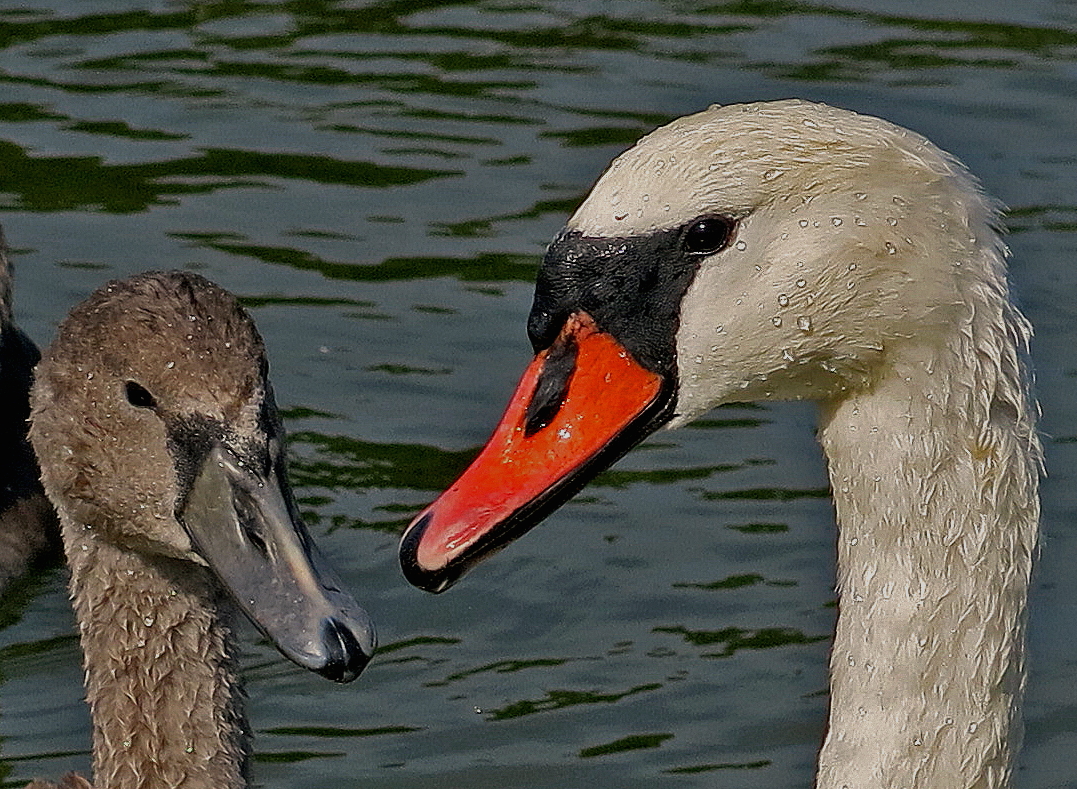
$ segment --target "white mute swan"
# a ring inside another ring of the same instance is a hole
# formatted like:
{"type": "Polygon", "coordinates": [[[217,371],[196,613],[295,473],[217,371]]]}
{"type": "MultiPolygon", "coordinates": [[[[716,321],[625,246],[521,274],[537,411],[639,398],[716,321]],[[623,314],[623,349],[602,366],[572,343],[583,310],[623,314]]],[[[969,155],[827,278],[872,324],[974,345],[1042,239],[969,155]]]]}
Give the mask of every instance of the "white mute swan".
{"type": "Polygon", "coordinates": [[[12,270],[8,259],[4,233],[0,227],[0,592],[21,575],[38,559],[46,554],[59,553],[59,531],[55,515],[41,488],[37,464],[27,437],[30,387],[33,367],[39,359],[39,352],[30,339],[14,324],[12,312],[12,270]]]}
{"type": "MultiPolygon", "coordinates": [[[[371,655],[376,641],[370,619],[341,588],[300,521],[285,474],[281,426],[269,381],[264,346],[252,321],[230,294],[195,274],[174,272],[147,274],[107,284],[71,312],[38,367],[32,395],[31,440],[39,458],[45,490],[59,513],[86,671],[86,686],[93,722],[94,784],[100,789],[236,789],[247,786],[249,736],[234,659],[226,595],[295,663],[342,683],[356,678],[371,655]]],[[[68,777],[63,786],[88,786],[83,779],[68,777]]]]}
{"type": "Polygon", "coordinates": [[[798,100],[712,108],[661,127],[614,161],[550,247],[540,270],[528,331],[537,352],[489,444],[459,480],[416,519],[402,539],[402,565],[409,580],[430,591],[443,591],[474,563],[529,529],[640,439],[661,425],[678,426],[722,402],[812,398],[822,402],[820,440],[826,456],[838,523],[837,582],[841,602],[832,652],[829,729],[819,759],[817,786],[823,789],[984,789],[1010,786],[1024,680],[1026,594],[1037,536],[1040,451],[1021,355],[1031,329],[1009,300],[996,208],[961,164],[920,136],[876,118],[798,100]]]}

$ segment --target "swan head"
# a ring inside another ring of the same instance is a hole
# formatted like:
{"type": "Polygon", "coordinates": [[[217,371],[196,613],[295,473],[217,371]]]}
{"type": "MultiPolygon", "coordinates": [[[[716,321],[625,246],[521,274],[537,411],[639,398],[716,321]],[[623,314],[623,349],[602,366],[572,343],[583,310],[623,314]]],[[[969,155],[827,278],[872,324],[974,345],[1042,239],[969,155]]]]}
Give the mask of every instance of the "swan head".
{"type": "Polygon", "coordinates": [[[412,523],[401,542],[402,567],[410,581],[434,592],[446,588],[474,563],[530,528],[641,439],[662,425],[676,426],[724,402],[810,398],[830,402],[871,387],[885,368],[899,363],[911,345],[943,344],[966,315],[964,290],[981,282],[984,266],[1001,266],[1000,244],[991,226],[998,214],[962,166],[922,137],[879,119],[809,102],[785,101],[718,107],[681,118],[650,134],[615,160],[546,251],[527,328],[536,354],[495,434],[465,475],[412,523]]]}
{"type": "MultiPolygon", "coordinates": [[[[285,472],[283,430],[269,382],[264,344],[251,319],[232,295],[199,276],[188,272],[155,272],[107,284],[71,312],[38,367],[32,396],[31,439],[40,461],[45,490],[61,515],[68,558],[99,540],[146,557],[186,561],[206,568],[251,620],[295,663],[338,681],[354,680],[372,654],[376,641],[370,618],[344,589],[312,541],[299,516],[285,472]]],[[[90,566],[87,571],[106,575],[109,568],[90,566]]]]}

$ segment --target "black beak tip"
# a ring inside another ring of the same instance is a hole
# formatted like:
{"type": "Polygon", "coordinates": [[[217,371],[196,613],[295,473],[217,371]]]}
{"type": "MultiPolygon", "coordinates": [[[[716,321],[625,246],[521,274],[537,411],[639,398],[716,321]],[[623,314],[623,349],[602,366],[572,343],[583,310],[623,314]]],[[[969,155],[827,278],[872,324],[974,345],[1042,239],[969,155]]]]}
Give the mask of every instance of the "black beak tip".
{"type": "Polygon", "coordinates": [[[407,581],[419,589],[436,594],[447,591],[463,574],[467,567],[451,564],[436,570],[430,570],[421,566],[417,560],[418,546],[433,514],[428,512],[410,526],[402,536],[399,551],[399,556],[402,573],[407,581]]]}
{"type": "Polygon", "coordinates": [[[316,670],[321,676],[339,683],[347,683],[356,680],[373,656],[373,648],[365,650],[352,630],[345,624],[336,618],[330,617],[325,620],[323,627],[323,642],[327,648],[328,655],[323,665],[316,670]]]}

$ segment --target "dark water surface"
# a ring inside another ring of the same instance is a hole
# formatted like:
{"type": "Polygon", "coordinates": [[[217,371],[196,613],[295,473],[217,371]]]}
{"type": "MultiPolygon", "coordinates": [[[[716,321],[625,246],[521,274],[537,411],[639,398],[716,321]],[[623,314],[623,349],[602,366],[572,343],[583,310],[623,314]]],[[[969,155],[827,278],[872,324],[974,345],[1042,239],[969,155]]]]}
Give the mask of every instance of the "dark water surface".
{"type": "MultiPolygon", "coordinates": [[[[16,253],[19,320],[38,341],[47,343],[60,316],[106,279],[160,267],[192,267],[242,296],[268,339],[278,398],[287,411],[294,476],[312,529],[379,623],[384,648],[361,680],[343,689],[297,670],[249,632],[243,642],[256,749],[255,782],[262,787],[505,787],[598,789],[809,786],[826,711],[826,659],[833,618],[833,517],[810,404],[723,408],[690,429],[656,435],[541,527],[437,598],[407,587],[396,566],[396,537],[409,516],[452,479],[487,436],[530,352],[523,329],[535,267],[545,245],[614,154],[656,125],[709,104],[799,96],[881,115],[925,134],[964,160],[1009,207],[1015,291],[1038,329],[1034,349],[1048,460],[1043,548],[1032,596],[1031,669],[1020,787],[1077,787],[1077,407],[1077,266],[1077,2],[1050,2],[555,2],[113,2],[29,0],[0,13],[0,217],[16,253]]],[[[60,570],[39,576],[0,608],[0,769],[5,786],[88,766],[89,720],[81,698],[79,655],[60,570]]]]}

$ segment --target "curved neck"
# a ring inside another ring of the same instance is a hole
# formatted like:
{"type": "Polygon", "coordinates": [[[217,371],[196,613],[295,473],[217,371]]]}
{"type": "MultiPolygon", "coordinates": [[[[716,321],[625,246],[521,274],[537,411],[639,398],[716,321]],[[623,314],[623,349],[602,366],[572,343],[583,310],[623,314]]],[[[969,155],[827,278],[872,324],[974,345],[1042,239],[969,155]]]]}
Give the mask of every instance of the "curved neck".
{"type": "Polygon", "coordinates": [[[889,366],[890,374],[866,393],[852,396],[825,409],[820,439],[826,454],[839,525],[838,566],[839,613],[831,662],[831,705],[829,729],[820,757],[818,787],[997,789],[1010,786],[1013,758],[1020,741],[1019,707],[1024,684],[1025,603],[1037,533],[1039,450],[1014,340],[1025,333],[1018,315],[995,312],[998,322],[987,330],[972,326],[941,349],[915,348],[889,366]]]}
{"type": "Polygon", "coordinates": [[[191,563],[128,552],[96,538],[92,530],[63,519],[65,549],[72,574],[71,593],[79,625],[93,725],[94,786],[98,789],[158,789],[165,786],[187,789],[237,789],[247,786],[248,733],[227,629],[218,612],[215,588],[204,569],[191,563]]]}

